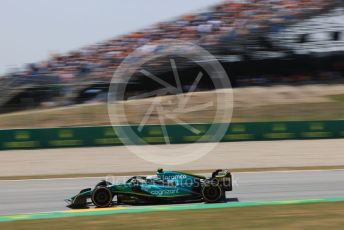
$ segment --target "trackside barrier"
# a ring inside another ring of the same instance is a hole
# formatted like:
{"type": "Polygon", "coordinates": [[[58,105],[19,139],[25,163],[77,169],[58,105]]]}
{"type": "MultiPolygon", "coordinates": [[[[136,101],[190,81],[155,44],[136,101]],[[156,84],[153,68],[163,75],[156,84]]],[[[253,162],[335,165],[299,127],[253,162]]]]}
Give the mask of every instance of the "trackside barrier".
{"type": "MultiPolygon", "coordinates": [[[[95,127],[48,128],[40,129],[24,129],[0,130],[0,150],[21,149],[48,148],[69,147],[103,146],[118,145],[123,145],[111,126],[97,126],[95,127]]],[[[222,140],[223,142],[238,141],[278,140],[297,139],[315,139],[344,138],[344,120],[339,120],[335,121],[299,121],[275,122],[231,123],[222,140]]],[[[166,126],[170,142],[175,144],[182,143],[191,143],[199,140],[203,142],[213,141],[211,135],[208,137],[204,135],[210,127],[210,124],[189,124],[200,131],[197,135],[180,125],[170,125],[166,126]]],[[[132,130],[141,138],[146,142],[152,144],[161,144],[165,142],[161,125],[146,126],[139,132],[136,126],[121,126],[122,129],[127,128],[132,130]]],[[[135,144],[143,144],[141,143],[132,143],[135,144]]]]}

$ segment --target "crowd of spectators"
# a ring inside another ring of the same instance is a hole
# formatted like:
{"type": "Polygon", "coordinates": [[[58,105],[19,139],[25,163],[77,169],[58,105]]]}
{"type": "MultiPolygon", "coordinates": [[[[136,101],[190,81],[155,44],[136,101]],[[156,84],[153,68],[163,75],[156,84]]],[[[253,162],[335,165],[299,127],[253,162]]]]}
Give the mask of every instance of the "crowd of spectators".
{"type": "Polygon", "coordinates": [[[130,53],[139,48],[141,55],[147,55],[163,51],[164,47],[159,41],[165,39],[175,39],[192,42],[206,48],[211,51],[215,47],[222,42],[228,42],[254,34],[260,31],[267,30],[277,31],[282,28],[284,24],[303,17],[308,14],[317,12],[329,6],[331,1],[325,0],[228,0],[220,4],[210,8],[206,12],[188,15],[183,16],[171,21],[158,24],[146,29],[97,44],[88,46],[65,55],[55,55],[45,62],[33,64],[29,65],[25,71],[19,72],[12,75],[20,78],[33,79],[40,76],[56,76],[60,81],[65,82],[76,81],[84,76],[91,76],[96,79],[101,79],[108,81],[118,66],[130,53]]]}

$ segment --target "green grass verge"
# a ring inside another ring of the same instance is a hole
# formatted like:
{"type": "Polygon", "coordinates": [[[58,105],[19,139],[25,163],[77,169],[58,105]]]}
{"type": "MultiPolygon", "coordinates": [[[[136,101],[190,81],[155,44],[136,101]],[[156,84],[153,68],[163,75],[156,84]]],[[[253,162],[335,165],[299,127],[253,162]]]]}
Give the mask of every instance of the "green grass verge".
{"type": "Polygon", "coordinates": [[[330,95],[329,98],[338,102],[344,102],[344,94],[341,94],[337,95],[330,95]]]}
{"type": "Polygon", "coordinates": [[[184,211],[159,212],[132,214],[123,214],[100,216],[75,217],[56,219],[21,221],[0,223],[0,229],[12,230],[19,229],[26,229],[30,230],[43,229],[55,230],[56,229],[91,229],[95,230],[100,229],[162,229],[166,230],[175,229],[195,229],[199,230],[204,229],[326,229],[341,229],[344,224],[344,202],[336,203],[323,203],[273,206],[267,206],[236,208],[215,209],[184,211]]]}

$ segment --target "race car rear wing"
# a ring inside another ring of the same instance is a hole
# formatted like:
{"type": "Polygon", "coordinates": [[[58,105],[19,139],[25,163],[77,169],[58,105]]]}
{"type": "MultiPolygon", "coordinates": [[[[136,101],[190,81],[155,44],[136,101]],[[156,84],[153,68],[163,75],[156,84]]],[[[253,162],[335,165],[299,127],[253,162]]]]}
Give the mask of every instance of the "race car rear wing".
{"type": "Polygon", "coordinates": [[[218,169],[212,173],[212,179],[216,179],[221,185],[224,190],[227,191],[232,191],[232,176],[229,170],[225,169],[226,170],[220,169],[218,169]]]}

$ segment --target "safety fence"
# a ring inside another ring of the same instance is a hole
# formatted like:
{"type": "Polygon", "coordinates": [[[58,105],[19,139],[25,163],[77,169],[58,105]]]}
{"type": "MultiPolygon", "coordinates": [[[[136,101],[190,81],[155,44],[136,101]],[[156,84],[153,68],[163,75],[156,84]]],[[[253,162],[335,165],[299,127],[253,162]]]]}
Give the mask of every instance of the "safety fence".
{"type": "MultiPolygon", "coordinates": [[[[141,144],[145,142],[149,144],[163,144],[167,142],[174,144],[200,142],[210,142],[214,140],[208,130],[222,124],[188,124],[188,126],[183,125],[168,125],[164,126],[158,125],[150,125],[142,127],[142,129],[137,126],[117,126],[113,127],[109,126],[83,127],[50,128],[40,129],[24,129],[0,130],[0,150],[19,149],[48,148],[69,147],[103,146],[120,145],[125,138],[121,135],[122,139],[119,138],[117,130],[131,130],[137,138],[132,141],[133,144],[141,144]],[[166,140],[166,133],[168,137],[166,140]]],[[[336,121],[300,121],[276,122],[231,123],[226,129],[221,141],[225,142],[236,141],[280,140],[297,139],[315,139],[338,138],[344,138],[344,120],[336,121]]],[[[130,134],[127,138],[130,138],[130,134]]]]}

